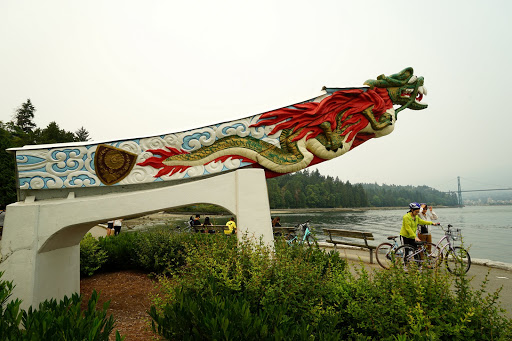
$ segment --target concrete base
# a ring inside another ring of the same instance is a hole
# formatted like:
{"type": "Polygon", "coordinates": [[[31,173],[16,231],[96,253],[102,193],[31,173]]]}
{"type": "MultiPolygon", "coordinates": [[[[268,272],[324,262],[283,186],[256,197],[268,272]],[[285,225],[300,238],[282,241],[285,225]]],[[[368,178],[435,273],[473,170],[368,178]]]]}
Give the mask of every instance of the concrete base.
{"type": "Polygon", "coordinates": [[[128,218],[143,214],[147,214],[171,208],[201,203],[220,205],[234,214],[237,218],[238,238],[246,235],[273,248],[273,237],[265,176],[263,169],[241,169],[233,172],[205,179],[162,188],[145,190],[127,193],[116,193],[87,197],[70,196],[66,199],[37,201],[25,200],[8,206],[5,221],[2,243],[2,261],[0,271],[5,272],[2,279],[14,281],[15,287],[12,298],[19,298],[23,300],[23,307],[36,306],[46,299],[54,298],[59,299],[79,291],[80,268],[79,263],[79,242],[90,229],[97,224],[116,218],[128,218]]]}

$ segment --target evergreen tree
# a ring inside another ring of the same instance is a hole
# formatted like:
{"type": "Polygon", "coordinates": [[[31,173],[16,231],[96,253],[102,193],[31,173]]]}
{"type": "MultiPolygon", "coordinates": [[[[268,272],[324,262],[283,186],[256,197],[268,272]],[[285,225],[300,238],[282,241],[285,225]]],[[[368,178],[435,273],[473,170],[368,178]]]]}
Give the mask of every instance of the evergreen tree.
{"type": "MultiPolygon", "coordinates": [[[[5,149],[19,147],[30,144],[47,144],[68,142],[72,142],[76,140],[75,134],[61,129],[56,122],[52,122],[44,129],[37,128],[33,121],[35,109],[29,98],[27,102],[22,104],[15,112],[11,121],[4,123],[0,121],[0,204],[9,205],[17,200],[15,166],[15,157],[7,152],[5,149]]],[[[88,138],[88,132],[82,127],[77,131],[81,131],[82,138],[88,138]]]]}
{"type": "Polygon", "coordinates": [[[69,142],[75,142],[75,137],[74,133],[61,129],[55,121],[49,123],[47,127],[43,129],[38,129],[35,131],[36,139],[37,144],[49,144],[69,142]]]}
{"type": "Polygon", "coordinates": [[[6,149],[14,147],[12,135],[5,125],[0,120],[0,205],[6,205],[16,201],[17,199],[15,180],[15,169],[14,156],[6,152],[6,149]]]}
{"type": "Polygon", "coordinates": [[[269,201],[272,208],[326,208],[349,207],[404,207],[414,201],[428,203],[437,206],[452,206],[457,205],[456,195],[443,193],[426,186],[408,186],[365,184],[351,184],[350,181],[343,182],[338,177],[322,176],[318,170],[310,171],[305,170],[267,180],[269,191],[269,201]]]}
{"type": "Polygon", "coordinates": [[[34,113],[36,110],[29,99],[27,99],[27,102],[23,103],[16,111],[14,117],[14,124],[18,127],[24,132],[28,134],[32,132],[36,125],[33,121],[34,119],[34,113]]]}
{"type": "Polygon", "coordinates": [[[76,131],[75,132],[75,141],[80,142],[90,141],[89,133],[83,126],[76,131]]]}

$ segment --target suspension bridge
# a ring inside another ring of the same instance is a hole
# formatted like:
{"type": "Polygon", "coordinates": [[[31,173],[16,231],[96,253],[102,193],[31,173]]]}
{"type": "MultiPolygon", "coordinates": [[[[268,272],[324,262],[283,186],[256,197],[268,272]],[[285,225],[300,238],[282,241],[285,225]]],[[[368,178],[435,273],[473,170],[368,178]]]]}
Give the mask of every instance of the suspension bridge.
{"type": "MultiPolygon", "coordinates": [[[[497,188],[482,189],[462,190],[460,179],[462,178],[459,175],[457,178],[457,183],[458,187],[457,191],[458,203],[459,206],[463,206],[462,193],[464,192],[468,193],[469,192],[476,192],[495,191],[512,190],[511,186],[507,188],[505,187],[501,187],[496,185],[497,188]]],[[[452,193],[455,191],[449,191],[445,193],[452,193]]]]}

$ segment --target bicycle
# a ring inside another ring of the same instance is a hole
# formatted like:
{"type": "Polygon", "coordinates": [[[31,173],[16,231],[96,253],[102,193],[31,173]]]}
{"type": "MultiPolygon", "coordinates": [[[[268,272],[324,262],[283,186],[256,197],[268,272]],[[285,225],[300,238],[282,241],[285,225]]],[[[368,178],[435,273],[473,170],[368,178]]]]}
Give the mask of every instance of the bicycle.
{"type": "Polygon", "coordinates": [[[295,229],[293,234],[290,234],[289,239],[288,237],[287,244],[290,246],[295,244],[299,244],[301,245],[305,243],[309,246],[313,245],[314,244],[318,249],[318,243],[316,239],[313,235],[311,231],[311,226],[310,228],[309,220],[306,221],[306,222],[296,225],[295,229]],[[295,232],[300,232],[302,233],[302,237],[300,240],[299,238],[295,232]]]}
{"type": "Polygon", "coordinates": [[[403,258],[403,253],[396,254],[396,250],[400,247],[396,239],[400,236],[388,236],[387,239],[391,241],[393,239],[393,244],[388,242],[384,242],[378,245],[375,251],[377,261],[380,266],[385,269],[389,269],[393,263],[396,258],[403,258]]]}
{"type": "Polygon", "coordinates": [[[410,266],[410,264],[416,264],[416,268],[427,268],[431,269],[435,268],[439,265],[441,257],[441,252],[440,248],[436,245],[432,243],[423,241],[418,241],[420,242],[416,242],[416,248],[408,244],[405,244],[399,247],[395,252],[396,253],[403,254],[403,262],[406,267],[410,266]]]}
{"type": "Polygon", "coordinates": [[[440,224],[441,229],[445,232],[445,236],[438,241],[437,246],[441,251],[440,258],[441,256],[441,262],[444,259],[447,269],[451,273],[457,274],[457,268],[459,267],[463,273],[467,273],[469,271],[471,264],[471,258],[468,252],[465,248],[457,246],[453,246],[452,242],[462,238],[461,233],[461,229],[450,229],[454,226],[448,224],[446,231],[440,224]],[[447,242],[443,244],[444,240],[447,242]],[[441,245],[442,243],[442,247],[438,247],[441,245]]]}

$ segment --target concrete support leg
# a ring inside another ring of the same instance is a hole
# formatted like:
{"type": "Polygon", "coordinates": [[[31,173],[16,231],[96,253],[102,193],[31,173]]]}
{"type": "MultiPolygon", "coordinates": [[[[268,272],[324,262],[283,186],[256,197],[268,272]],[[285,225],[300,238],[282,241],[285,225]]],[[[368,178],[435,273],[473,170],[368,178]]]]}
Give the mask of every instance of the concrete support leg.
{"type": "Polygon", "coordinates": [[[241,169],[234,172],[168,187],[130,192],[86,197],[74,196],[64,199],[19,202],[8,206],[6,216],[2,242],[0,270],[5,272],[3,279],[13,281],[16,286],[12,297],[23,299],[22,307],[27,308],[31,305],[35,307],[44,300],[52,298],[59,299],[79,291],[80,269],[80,257],[79,242],[88,230],[96,224],[115,218],[135,216],[181,206],[200,203],[216,204],[227,209],[236,215],[239,239],[246,235],[257,242],[262,241],[269,247],[273,247],[273,238],[267,189],[264,171],[260,169],[241,169]]]}
{"type": "Polygon", "coordinates": [[[270,211],[266,181],[263,170],[257,169],[235,171],[236,179],[236,211],[238,230],[238,238],[240,239],[245,234],[258,240],[261,238],[262,242],[268,246],[273,247],[273,235],[270,211]]]}

